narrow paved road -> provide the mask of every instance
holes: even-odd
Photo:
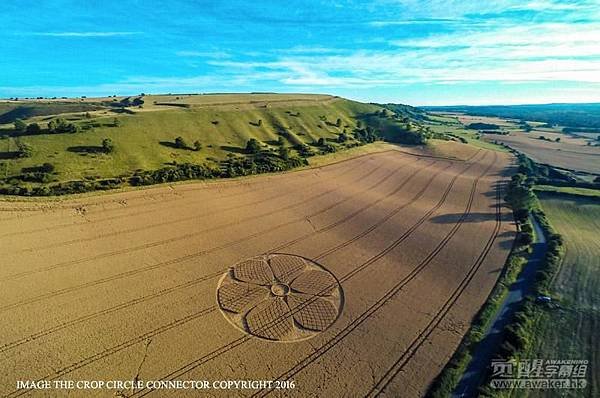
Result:
[[[473,397],[478,395],[477,390],[489,366],[498,347],[502,342],[502,332],[511,320],[514,313],[519,310],[519,305],[523,298],[530,293],[535,279],[536,272],[545,253],[547,244],[543,231],[535,219],[530,217],[535,231],[535,239],[532,252],[526,265],[515,282],[511,286],[507,295],[491,323],[491,327],[487,330],[484,338],[476,347],[473,357],[453,394],[454,398]]]

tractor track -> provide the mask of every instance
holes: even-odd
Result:
[[[496,191],[496,216],[494,229],[486,244],[467,274],[441,308],[408,347],[386,372],[369,392],[365,397],[373,397],[381,395],[393,380],[404,368],[414,356],[421,346],[426,342],[430,335],[434,332],[457,301],[462,295],[482,265],[491,249],[497,237],[501,227],[500,190],[497,186]]]
[[[332,338],[301,361],[291,369],[284,373],[278,376],[275,380],[287,380],[294,376],[318,360],[326,353],[342,341],[353,331],[370,318],[381,308],[396,296],[402,289],[419,275],[437,256],[456,234],[470,213],[479,180],[488,173],[491,168],[496,162],[496,154],[494,160],[473,182],[468,201],[464,211],[460,218],[446,235],[430,253],[414,268],[394,286],[390,289],[377,301],[358,317],[340,331]],[[252,397],[263,397],[269,394],[273,390],[263,389],[252,395]]]

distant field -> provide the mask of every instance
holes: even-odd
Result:
[[[600,197],[600,190],[576,187],[563,187],[547,185],[537,185],[533,188],[537,191],[546,192],[564,193],[563,194],[575,195],[593,197]]]
[[[562,104],[549,104],[482,106],[454,106],[422,107],[427,111],[463,113],[476,116],[482,116],[499,117],[507,119],[529,120],[558,125],[582,128],[587,129],[600,129],[600,103],[584,103],[570,104],[566,103]]]
[[[438,113],[434,113],[428,114],[429,123],[427,124],[429,128],[438,133],[450,133],[466,140],[468,144],[479,148],[500,151],[506,151],[506,149],[500,146],[481,139],[481,135],[476,130],[468,129],[458,119],[458,114]]]
[[[533,131],[529,133],[517,132],[512,132],[508,135],[486,134],[485,138],[490,141],[496,141],[504,143],[526,154],[534,160],[538,162],[566,169],[591,173],[600,174],[600,147],[588,146],[566,142],[557,142],[540,139],[539,136],[544,135]]]
[[[549,310],[544,313],[538,324],[538,332],[535,337],[534,348],[529,354],[528,358],[561,359],[589,359],[587,378],[589,386],[583,393],[572,393],[564,395],[563,391],[557,390],[553,393],[529,392],[529,396],[535,397],[542,396],[575,396],[598,397],[600,393],[600,341],[597,334],[600,329],[600,259],[600,242],[597,235],[600,230],[600,202],[586,198],[569,198],[547,194],[541,194],[541,204],[548,218],[559,234],[563,234],[566,244],[566,256],[561,269],[554,283],[551,294],[559,299],[562,309]]]
[[[526,133],[516,120],[508,120],[496,117],[466,115],[457,113],[436,112],[436,119],[441,125],[432,127],[435,131],[444,132],[450,132],[466,138],[471,143],[485,141],[492,143],[498,142],[503,143],[527,155],[537,162],[546,164],[565,169],[596,174],[600,174],[600,146],[586,145],[593,140],[566,135],[558,128],[539,128],[540,122],[528,121],[533,130]],[[486,123],[498,125],[505,134],[480,133],[464,128],[472,123]]]

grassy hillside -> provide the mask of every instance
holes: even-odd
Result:
[[[329,153],[370,142],[378,130],[391,141],[404,133],[399,117],[388,111],[380,115],[382,107],[325,95],[261,94],[172,95],[119,98],[82,99],[78,104],[62,100],[4,105],[5,115],[19,109],[37,109],[38,113],[22,121],[26,127],[19,129],[13,122],[0,125],[0,187],[25,187],[24,194],[37,187],[72,181],[95,181],[101,179],[128,178],[136,172],[149,171],[182,164],[204,165],[211,169],[209,174],[215,174],[234,163],[239,165],[248,160],[247,143],[254,138],[259,144],[259,152],[282,158],[305,158],[313,154]],[[114,151],[102,145],[107,139]],[[412,123],[410,128],[419,131],[417,124]]]
[[[561,309],[549,309],[543,313],[537,323],[533,349],[527,358],[563,359],[589,359],[587,376],[588,386],[584,392],[570,391],[569,396],[585,396],[594,397],[600,395],[600,374],[596,371],[600,365],[600,342],[597,338],[597,332],[600,325],[600,292],[598,288],[600,281],[600,243],[597,236],[600,229],[600,202],[595,198],[559,196],[547,193],[541,195],[541,204],[549,220],[564,239],[566,246],[566,255],[561,269],[553,284],[551,294],[559,300]],[[564,396],[568,391],[557,390],[553,392],[530,392],[529,396]]]

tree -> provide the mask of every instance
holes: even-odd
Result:
[[[18,148],[18,157],[22,158],[31,157],[31,156],[33,152],[33,148],[29,145],[25,143],[19,143],[17,144]]]
[[[84,115],[85,118],[87,119],[91,119],[92,117],[90,113],[88,112],[87,111]]]
[[[320,137],[317,143],[320,146],[324,146],[325,144],[325,140],[322,136],[321,139]]]
[[[246,147],[245,149],[247,153],[254,154],[259,153],[261,149],[260,143],[259,143],[256,139],[252,138],[251,139],[247,141]]]
[[[343,143],[347,141],[348,139],[347,135],[343,133],[338,136],[337,140],[339,143]]]
[[[531,209],[535,201],[535,196],[529,187],[522,185],[516,185],[514,186],[509,186],[508,194],[509,196],[509,202],[513,210],[520,209]]]
[[[196,151],[200,151],[202,149],[202,145],[197,139],[193,144],[194,150]]]
[[[24,121],[20,119],[16,119],[14,122],[14,127],[16,131],[20,133],[25,132],[27,125]]]
[[[118,118],[114,118],[113,122],[113,126],[116,127],[122,126],[121,125],[121,123],[119,119]]]
[[[555,143],[556,141],[557,143],[561,141],[561,139],[562,138],[558,137],[555,139]]]
[[[527,220],[529,216],[529,209],[523,208],[519,209],[515,209],[513,213],[515,220],[520,223],[525,223]]]
[[[285,143],[285,139],[281,136],[279,136],[277,141],[277,145],[279,146],[283,146]]]
[[[340,128],[342,124],[342,121],[339,117],[336,121],[336,127]]]
[[[114,144],[110,138],[105,138],[104,140],[103,138],[102,145],[103,151],[106,153],[112,153],[114,150]]]
[[[78,131],[79,127],[72,123],[67,122],[66,120],[61,118],[54,119],[56,120],[51,120],[48,124],[48,129],[50,133],[74,133]]]
[[[53,164],[46,162],[40,168],[41,171],[45,173],[50,173],[54,172],[55,168],[55,167]]]
[[[48,130],[50,133],[54,133],[56,130],[56,126],[57,124],[55,120],[51,120],[48,124]]]
[[[175,138],[175,147],[177,148],[184,149],[188,147],[188,146],[183,137],[179,136]]]
[[[32,135],[39,134],[41,131],[41,127],[36,123],[32,123],[27,126],[26,131],[27,133]]]
[[[287,147],[281,146],[279,149],[279,156],[284,160],[289,160],[289,151]]]
[[[262,119],[259,119],[257,123],[257,124],[259,127],[262,126]]]
[[[522,184],[526,181],[527,177],[525,174],[521,173],[517,173],[511,177],[511,180],[516,184]]]
[[[527,246],[533,243],[533,237],[531,233],[530,233],[525,232],[520,234],[519,241],[520,245],[525,246]]]
[[[139,97],[137,98],[136,98],[132,101],[132,105],[135,106],[142,106],[144,104],[144,100]]]

